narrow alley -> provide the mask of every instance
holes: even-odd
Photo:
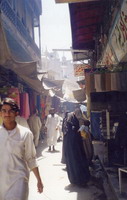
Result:
[[[65,167],[67,167],[65,165],[61,163],[61,156],[62,142],[58,142],[57,145],[57,151],[55,152],[49,152],[45,141],[42,144],[41,140],[37,149],[37,155],[39,164],[40,174],[41,174],[44,185],[44,192],[41,194],[37,193],[36,180],[32,172],[30,178],[30,183],[29,188],[30,186],[29,200],[113,200],[114,198],[105,179],[105,175],[103,173],[102,169],[100,169],[100,165],[96,166],[98,175],[94,173],[93,172],[94,176],[92,176],[90,181],[86,187],[85,188],[81,188],[74,185],[71,185],[68,179]],[[105,185],[105,189],[103,189],[104,182],[106,182]]]

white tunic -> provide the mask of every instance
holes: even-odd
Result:
[[[58,134],[59,130],[58,130],[60,123],[60,119],[58,115],[56,114],[55,113],[53,117],[50,113],[47,117],[46,123],[45,125],[47,128],[47,140],[48,146],[55,145],[56,145],[57,141]]]
[[[31,116],[30,117],[28,120],[28,124],[32,133],[33,133],[35,146],[36,148],[38,146],[39,138],[42,125],[40,118],[35,114],[34,114]]]
[[[26,119],[25,118],[18,115],[18,117],[17,115],[15,119],[16,121],[16,122],[22,126],[27,127],[25,128],[29,128],[29,126]]]
[[[7,131],[3,126],[0,126],[0,200],[27,200],[28,198],[28,191],[29,169],[33,169],[33,168],[37,167],[36,155],[36,151],[33,142],[33,136],[29,129],[21,126],[17,124],[16,128],[11,131]]]

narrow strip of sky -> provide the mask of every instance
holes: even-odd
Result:
[[[54,49],[68,49],[72,46],[71,31],[70,20],[68,4],[64,3],[65,4],[57,4],[56,5],[55,0],[42,0],[42,15],[40,20],[41,24],[41,39],[42,51],[44,52],[46,49],[51,52],[53,48]],[[68,58],[70,57],[71,59],[71,53],[65,52],[64,51],[64,55]],[[58,53],[61,54],[61,52]]]

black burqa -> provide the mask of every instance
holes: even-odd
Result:
[[[75,115],[72,113],[71,113],[66,122],[66,134],[64,139],[65,147],[65,156],[66,160],[67,172],[70,183],[75,184],[80,186],[84,186],[88,181],[90,176],[87,159],[85,153],[84,149],[83,144],[82,138],[79,131],[79,122]]]

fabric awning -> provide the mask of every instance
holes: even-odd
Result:
[[[4,65],[9,61],[11,61],[12,57],[11,59],[11,54],[8,47],[6,39],[3,28],[1,21],[1,14],[0,17],[0,65]]]
[[[62,87],[64,82],[64,80],[49,80],[48,78],[44,78],[42,81],[42,82],[44,89],[48,90],[52,90],[52,91],[54,94],[55,95],[59,97],[63,97]]]
[[[86,99],[85,89],[81,89],[77,90],[74,90],[73,93],[75,99],[79,102],[84,102]]]
[[[43,85],[45,88],[46,89],[61,89],[63,85],[64,81],[65,80],[51,80],[47,78],[44,78],[43,81]]]
[[[95,37],[98,33],[98,28],[101,24],[103,19],[104,7],[104,1],[87,1],[83,2],[83,1],[79,3],[70,3],[69,6],[70,16],[72,35],[72,47],[75,51],[76,49],[81,50],[85,50],[89,51],[83,55],[83,53],[75,52],[73,56],[75,61],[77,60],[83,59],[89,59],[91,58],[91,54],[95,49]]]
[[[11,54],[8,46],[6,38],[4,32],[1,19],[1,15],[0,17],[0,65],[7,69],[14,71],[18,76],[22,79],[33,89],[40,93],[43,91],[44,91],[44,89],[41,82],[37,77],[37,62],[19,62],[14,59]]]

